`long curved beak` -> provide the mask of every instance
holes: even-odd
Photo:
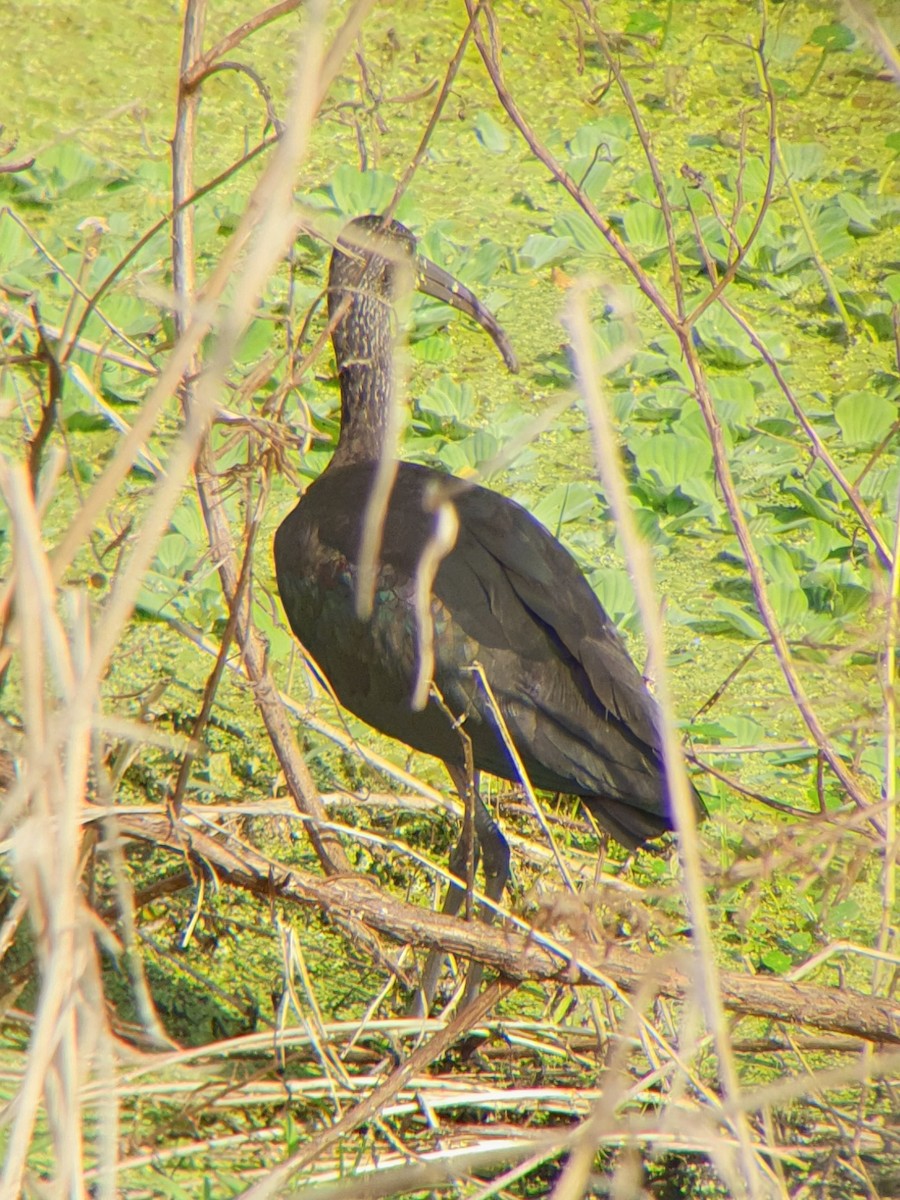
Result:
[[[500,352],[506,365],[510,372],[517,373],[519,369],[518,359],[506,334],[493,315],[476,297],[471,291],[447,272],[423,256],[416,256],[416,286],[418,290],[435,299],[445,302],[472,318],[489,334]]]

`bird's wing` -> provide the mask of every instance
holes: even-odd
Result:
[[[485,488],[471,488],[458,497],[461,537],[476,540],[501,568],[520,602],[584,669],[600,705],[648,745],[657,745],[656,707],[619,634],[571,555],[547,530],[520,505]]]

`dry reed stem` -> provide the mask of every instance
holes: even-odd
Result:
[[[16,628],[24,696],[26,773],[4,804],[3,819],[23,798],[28,804],[28,818],[19,817],[12,841],[14,874],[35,929],[41,984],[25,1073],[7,1118],[11,1123],[0,1184],[1,1196],[18,1196],[40,1106],[44,1108],[54,1148],[53,1194],[84,1196],[82,1080],[98,1064],[109,1070],[114,1058],[102,1014],[104,1009],[92,929],[81,898],[80,809],[86,790],[95,710],[100,706],[100,683],[130,615],[138,589],[204,440],[236,344],[266,278],[282,255],[297,225],[291,213],[291,187],[316,109],[367,6],[357,3],[327,57],[322,42],[323,4],[313,5],[298,66],[294,113],[284,137],[186,330],[140,415],[49,561],[42,547],[38,518],[23,471],[0,463],[0,482],[16,531]],[[86,609],[74,593],[66,631],[57,615],[57,582],[146,443],[156,419],[191,360],[202,337],[213,327],[218,331],[209,366],[128,559],[97,622],[89,628]],[[100,1195],[115,1195],[116,1127],[113,1107],[107,1106],[108,1119],[98,1137]],[[216,307],[226,285],[234,287],[234,301],[226,311]],[[252,237],[253,251],[237,263]]]
[[[720,992],[706,894],[696,816],[681,746],[676,731],[663,634],[647,548],[639,536],[629,502],[623,469],[617,449],[616,435],[600,384],[601,372],[594,348],[586,302],[586,283],[573,288],[564,319],[572,340],[580,388],[590,416],[595,461],[614,516],[638,602],[660,714],[661,749],[678,840],[696,960],[698,996],[715,1043],[726,1108],[734,1104],[741,1092]],[[751,1198],[769,1194],[770,1180],[764,1162],[753,1153],[750,1127],[740,1114],[731,1127],[741,1149],[740,1169],[736,1174],[732,1162],[725,1177],[739,1195],[745,1187]]]
[[[24,770],[18,789],[27,800],[27,816],[18,816],[11,840],[12,873],[27,907],[34,936],[41,983],[25,1068],[15,1099],[3,1116],[10,1125],[0,1183],[0,1198],[20,1195],[31,1142],[41,1109],[47,1121],[54,1158],[53,1179],[59,1195],[84,1196],[82,1085],[89,1073],[110,1063],[96,949],[80,890],[82,864],[78,814],[86,787],[91,737],[91,704],[68,716],[64,729],[59,724],[60,713],[76,689],[89,656],[90,632],[83,595],[72,593],[66,630],[56,610],[57,596],[40,533],[39,519],[25,467],[0,461],[0,486],[12,518],[17,566],[16,605],[20,615],[18,633],[25,722]],[[109,1197],[116,1125],[113,1121],[100,1136],[99,1153],[103,1165],[103,1195]]]

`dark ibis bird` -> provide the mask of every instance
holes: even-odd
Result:
[[[661,757],[657,708],[621,638],[572,556],[525,508],[504,496],[422,465],[393,462],[395,306],[405,286],[445,301],[473,318],[493,337],[511,370],[518,366],[500,325],[469,290],[417,253],[414,236],[400,223],[366,215],[347,225],[332,254],[326,294],[341,393],[341,430],[333,458],[276,531],[275,560],[279,592],[291,627],[346,708],[380,732],[444,761],[463,799],[473,790],[475,847],[468,846],[465,831],[450,861],[455,876],[464,880],[470,854],[481,852],[487,897],[499,900],[509,874],[509,846],[476,793],[474,772],[484,771],[515,782],[519,776],[497,722],[498,709],[533,787],[578,797],[601,827],[626,847],[635,848],[673,828]],[[443,911],[457,913],[465,893],[452,885]],[[439,959],[423,987],[429,1001],[440,965]]]

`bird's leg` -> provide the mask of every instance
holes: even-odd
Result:
[[[450,855],[448,864],[451,877],[441,911],[445,915],[454,916],[458,914],[464,899],[468,898],[468,915],[470,919],[474,875],[479,856],[476,806],[472,798],[478,795],[473,771],[446,765],[464,807],[462,830],[459,839]],[[444,954],[438,950],[431,950],[428,956],[420,984],[409,1010],[410,1016],[422,1016],[429,1009],[444,962]],[[466,879],[465,889],[457,880]]]
[[[509,878],[510,852],[508,842],[481,799],[477,785],[477,775],[447,764],[448,770],[466,809],[461,836],[450,856],[449,865],[452,875],[459,879],[467,878],[467,889],[451,880],[442,909],[445,915],[457,915],[467,895],[471,904],[472,878],[480,856],[483,860],[485,876],[485,895],[495,903],[499,903]],[[421,1016],[430,1006],[444,962],[444,954],[433,949],[428,956],[420,987],[410,1007],[410,1015]],[[472,962],[468,969],[463,1005],[479,992],[483,971],[481,963]],[[487,925],[493,922],[495,914],[492,908],[480,906],[478,918]]]
[[[474,809],[475,832],[481,851],[485,877],[485,895],[495,903],[499,903],[508,882],[510,871],[510,848],[506,839],[476,790]],[[473,960],[469,966],[462,1003],[463,1007],[479,993],[483,973],[483,964]],[[493,908],[483,905],[479,911],[479,920],[488,925],[494,922],[496,914]]]

